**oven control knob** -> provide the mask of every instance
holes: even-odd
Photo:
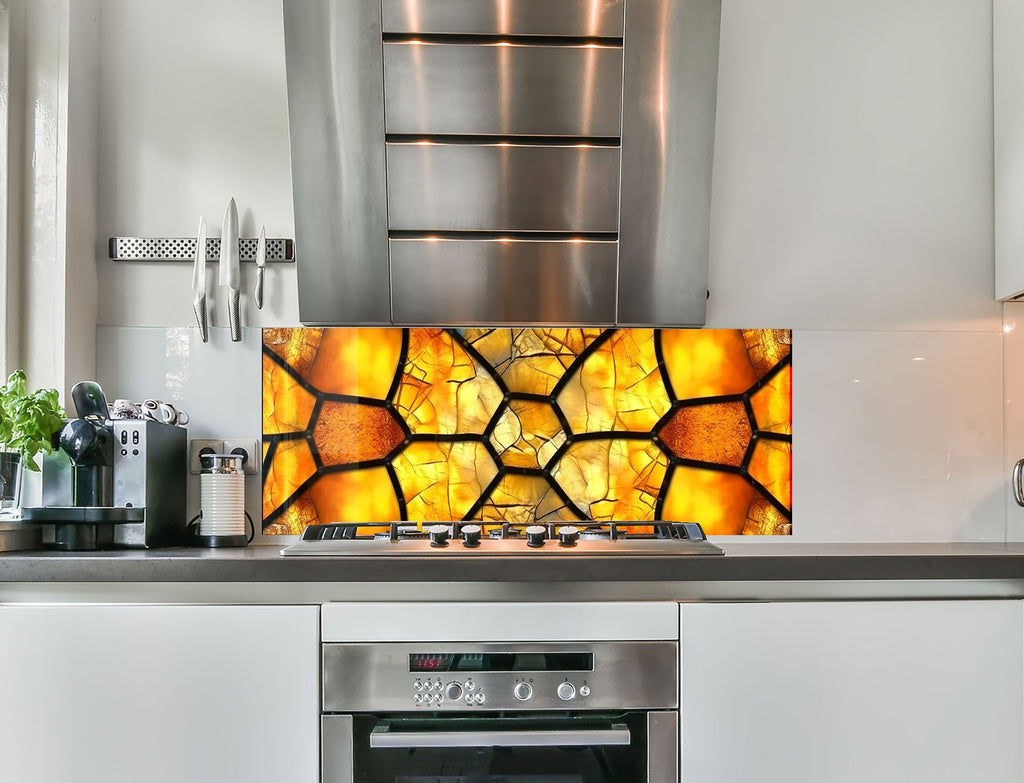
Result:
[[[445,697],[450,701],[456,701],[460,700],[463,694],[463,689],[461,684],[457,682],[452,682],[447,684],[445,691]]]
[[[591,691],[590,686],[584,685],[579,688],[579,696],[586,697],[590,695]]]
[[[516,699],[520,701],[527,701],[533,696],[533,688],[527,682],[519,682],[514,686],[514,690],[513,692]]]
[[[579,530],[577,527],[569,525],[558,528],[558,534],[560,545],[565,546],[575,546],[579,536]]]
[[[464,546],[471,548],[474,547],[479,546],[481,538],[481,527],[478,525],[466,525],[461,528],[461,532],[463,540]]]
[[[564,701],[569,701],[575,698],[576,690],[573,684],[569,682],[562,682],[557,687],[556,691],[558,698]]]
[[[430,540],[431,547],[443,547],[448,545],[449,527],[445,525],[433,525],[428,528],[428,532]]]
[[[531,547],[542,547],[547,537],[547,530],[545,526],[541,525],[530,525],[525,530],[527,541],[527,545]]]

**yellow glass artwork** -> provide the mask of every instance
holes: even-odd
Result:
[[[310,524],[340,521],[376,524],[392,521],[479,520],[486,525],[561,520],[588,520],[646,524],[659,520],[700,522],[708,534],[786,535],[792,532],[792,334],[788,329],[734,330],[551,328],[274,328],[263,332],[263,531],[269,534],[297,534]]]

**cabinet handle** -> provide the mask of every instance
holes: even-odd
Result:
[[[1024,458],[1017,461],[1013,469],[1012,480],[1012,487],[1014,499],[1018,506],[1024,507],[1024,477]]]

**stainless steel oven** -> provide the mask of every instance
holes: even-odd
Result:
[[[434,642],[324,643],[323,648],[322,780],[326,783],[677,783],[679,735],[678,698],[678,644],[669,640],[647,641],[456,643]]]

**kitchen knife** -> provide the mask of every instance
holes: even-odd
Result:
[[[223,223],[219,263],[219,285],[229,288],[229,322],[232,341],[241,341],[240,314],[240,275],[239,266],[240,260],[237,207],[233,198],[228,201]]]
[[[195,296],[193,304],[201,338],[204,343],[208,341],[208,328],[206,298],[206,240],[207,228],[205,218],[200,218],[197,240],[197,246],[194,265],[192,287],[195,292]]]
[[[254,301],[257,309],[262,309],[263,303],[265,266],[266,260],[266,237],[265,226],[261,226],[260,234],[258,238],[255,261],[256,265],[256,284],[254,294]]]

